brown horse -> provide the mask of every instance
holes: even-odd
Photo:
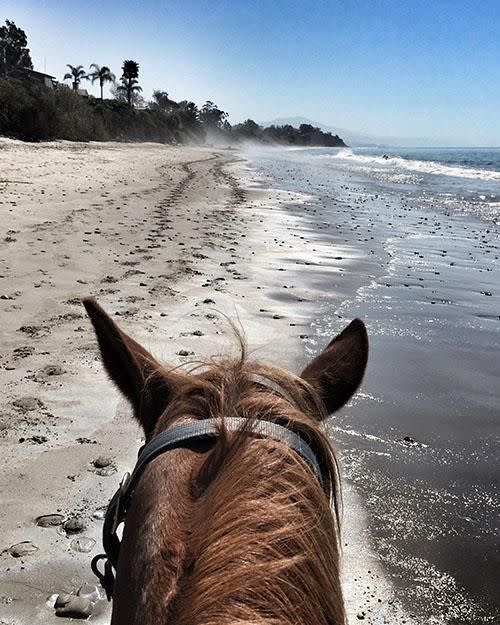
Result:
[[[209,362],[191,372],[163,367],[146,350],[120,330],[92,298],[83,302],[94,326],[106,371],[131,404],[148,441],[177,425],[217,417],[221,423],[219,434],[211,443],[177,449],[161,455],[148,464],[134,488],[125,523],[114,591],[112,625],[255,625],[340,625],[345,623],[339,568],[339,481],[335,455],[319,424],[352,396],[362,380],[368,356],[368,340],[363,322],[354,319],[297,377],[277,367],[248,361],[243,343],[238,359]],[[321,469],[322,485],[307,462],[284,441],[253,436],[251,424],[257,420],[281,424],[307,441]],[[224,425],[224,418],[243,417],[250,425],[232,433]]]

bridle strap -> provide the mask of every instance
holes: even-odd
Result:
[[[272,391],[273,392],[290,403],[294,408],[299,408],[296,401],[289,392],[284,389],[282,385],[276,382],[271,378],[262,374],[254,373],[249,375],[249,379],[253,382],[263,387],[268,391]]]
[[[213,418],[193,421],[175,426],[158,434],[142,448],[135,467],[122,495],[122,504],[125,511],[128,506],[133,490],[146,467],[157,457],[168,451],[181,447],[190,446],[200,442],[204,439],[217,437],[224,426],[229,431],[234,432],[247,428],[251,435],[283,442],[296,452],[310,466],[319,482],[323,487],[323,480],[321,470],[315,455],[311,448],[302,437],[285,427],[278,424],[262,420],[249,421],[248,419],[239,417],[227,417],[223,419]]]
[[[135,488],[146,467],[159,456],[169,451],[181,448],[190,448],[208,440],[216,439],[224,428],[231,432],[247,431],[250,436],[272,439],[285,444],[298,454],[308,465],[323,488],[324,480],[317,458],[308,443],[298,434],[284,426],[266,420],[250,420],[240,417],[226,417],[197,420],[177,425],[158,434],[140,450],[136,465],[130,478],[126,475],[121,485],[112,498],[106,512],[103,528],[103,545],[105,553],[95,556],[92,562],[92,569],[100,581],[107,594],[108,600],[112,598],[114,583],[113,568],[117,570],[120,542],[116,532],[119,524],[124,521]],[[100,559],[107,559],[102,574],[98,567]]]

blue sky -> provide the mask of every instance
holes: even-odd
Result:
[[[141,65],[140,81],[147,99],[155,88],[167,90],[173,99],[190,99],[200,104],[209,98],[229,113],[232,124],[249,117],[259,121],[291,116],[303,116],[327,124],[379,136],[428,138],[437,144],[500,146],[500,0],[256,0],[250,3],[238,0],[89,0],[85,2],[70,0],[0,0],[0,19],[12,19],[27,32],[35,68],[63,78],[66,63],[108,65],[118,75],[123,58],[136,59]]]

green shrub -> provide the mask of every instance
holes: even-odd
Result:
[[[99,100],[92,97],[86,98],[63,86],[47,89],[30,80],[8,80],[0,79],[0,134],[28,141],[63,139],[78,141],[97,140],[178,142],[189,141],[203,141],[205,135],[201,124],[197,118],[188,112],[180,110],[166,112],[157,107],[140,110],[130,109],[127,104],[116,100]]]

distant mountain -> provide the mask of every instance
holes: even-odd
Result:
[[[304,123],[318,127],[325,132],[329,132],[342,138],[348,146],[356,147],[383,146],[426,146],[436,143],[428,139],[402,138],[387,136],[378,136],[361,133],[342,128],[331,126],[303,117],[297,116],[298,117],[278,118],[271,121],[260,122],[260,125],[266,127],[272,125],[284,125],[288,124],[297,127]]]
[[[281,126],[288,124],[298,128],[301,124],[309,124],[315,127],[318,127],[325,132],[329,132],[340,137],[350,146],[373,145],[377,144],[377,141],[372,137],[360,133],[352,132],[346,129],[330,126],[304,117],[296,116],[298,117],[279,118],[269,121],[260,122],[260,125],[265,127],[273,125]]]

